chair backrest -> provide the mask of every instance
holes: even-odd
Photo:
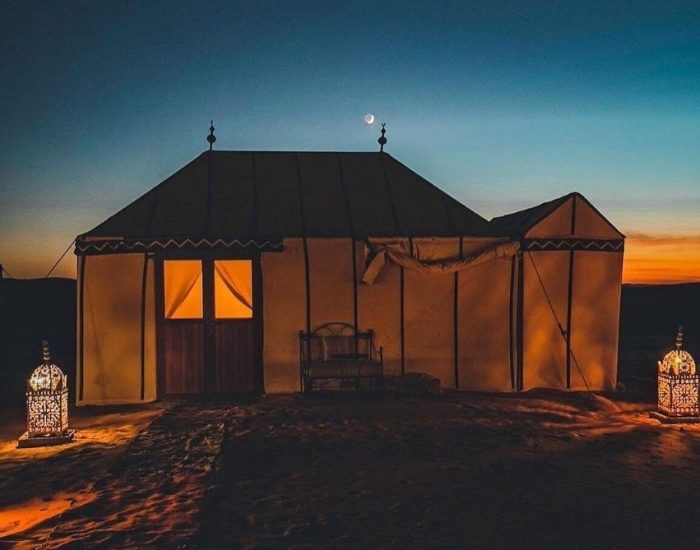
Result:
[[[326,361],[340,356],[359,355],[372,359],[373,331],[356,331],[355,327],[347,323],[337,322],[331,322],[320,326],[310,333],[300,332],[301,342],[308,342],[308,361]],[[302,345],[302,354],[306,357],[307,350]]]

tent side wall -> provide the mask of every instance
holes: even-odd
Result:
[[[585,390],[587,385],[592,389],[614,390],[616,385],[618,363],[619,323],[623,253],[613,253],[578,251],[575,256],[575,276],[573,282],[572,323],[571,331],[572,337],[571,349],[575,359],[571,374],[571,389]]]
[[[539,387],[558,389],[567,389],[567,347],[566,342],[560,331],[560,326],[566,330],[568,311],[569,263],[570,252],[566,251],[549,250],[545,251],[528,251],[523,253],[523,327],[521,389],[527,390]],[[569,237],[573,234],[572,221],[575,200],[573,196],[532,227],[526,234],[526,238],[540,238]]]
[[[543,248],[524,252],[523,327],[522,390],[540,387],[580,390],[610,390],[615,388],[617,377],[617,360],[623,252],[622,244],[624,237],[581,196],[575,195],[532,227],[526,234],[526,239],[539,239]]]
[[[354,325],[354,286],[353,271],[354,249],[352,238],[309,238],[307,242],[309,265],[310,299],[310,315],[311,329],[330,322],[343,322]],[[359,326],[361,330],[372,327]]]
[[[284,252],[262,254],[263,303],[263,358],[265,391],[269,393],[299,391],[301,387],[299,364],[299,330],[306,330],[306,273],[303,239],[284,239]]]
[[[568,304],[568,284],[569,252],[560,251],[525,252],[523,263],[524,270],[523,371],[523,390],[539,387],[566,389],[566,343],[560,332],[558,323],[566,327]]]
[[[77,368],[77,405],[135,403],[156,400],[156,347],[154,275],[153,261],[144,254],[119,254],[117,255],[83,256],[78,257]]]
[[[423,372],[439,378],[443,388],[455,388],[454,366],[455,348],[454,297],[455,279],[454,274],[424,272],[404,269],[404,313],[405,357],[404,362],[405,372]],[[415,255],[422,260],[438,260],[459,257],[459,239],[440,239],[435,241],[417,240],[411,244]]]
[[[358,324],[361,329],[372,329],[375,333],[375,345],[382,348],[384,360],[384,375],[401,375],[401,288],[402,268],[388,262],[379,278],[371,286],[358,282]],[[356,242],[356,261],[358,278],[362,278],[365,268],[365,245],[361,242]]]
[[[511,391],[511,357],[512,341],[510,330],[512,261],[508,260],[491,261],[454,274],[419,272],[388,264],[373,285],[359,283],[365,268],[365,243],[347,238],[310,238],[306,239],[285,239],[285,252],[263,254],[264,352],[265,391],[269,393],[298,391],[301,386],[299,367],[299,330],[314,329],[327,322],[355,323],[355,311],[359,329],[375,331],[376,346],[383,348],[385,375],[396,375],[412,371],[424,372],[440,379],[444,388],[458,388],[498,391]],[[459,256],[459,238],[413,239],[414,251],[421,260],[438,260]],[[464,252],[485,245],[489,239],[463,239]],[[353,251],[356,270],[353,274]],[[307,293],[307,261],[308,265],[308,298]]]
[[[516,337],[514,324],[515,308],[515,285],[517,281],[517,261],[513,258],[490,261],[458,273],[458,325],[459,331],[458,354],[458,389],[505,392],[514,390],[515,384]]]
[[[590,388],[610,390],[615,389],[617,380],[623,252],[615,251],[576,251],[573,258],[574,274],[572,285],[572,305],[571,348],[576,360],[571,372],[571,384],[573,389],[586,389],[586,383]],[[577,198],[576,205],[575,236],[583,238],[590,236],[605,239],[619,239],[623,236],[584,200]]]
[[[284,240],[285,250],[280,253],[263,254],[264,338],[263,358],[265,377],[265,390],[269,393],[298,391],[301,387],[299,357],[299,331],[313,330],[323,324],[333,322],[355,323],[355,310],[360,311],[361,291],[354,285],[353,262],[356,257],[356,251],[363,243],[355,243],[349,238],[290,238]],[[385,332],[370,324],[365,324],[366,318],[359,318],[358,325],[361,330],[374,328],[379,336]],[[383,345],[378,339],[377,345]]]

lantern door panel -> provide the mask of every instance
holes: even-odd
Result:
[[[159,361],[162,378],[161,391],[166,394],[185,394],[239,392],[249,392],[255,389],[255,306],[253,298],[253,260],[223,260],[207,259],[164,260],[162,272],[162,296]]]

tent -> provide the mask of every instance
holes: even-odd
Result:
[[[495,234],[506,235],[520,243],[522,252],[513,261],[513,283],[515,298],[514,322],[516,333],[516,361],[514,389],[524,390],[540,387],[583,390],[601,389],[610,390],[616,387],[622,269],[624,237],[587,199],[578,193],[573,193],[529,209],[493,219],[491,225]]]
[[[287,392],[300,390],[299,333],[329,322],[346,322],[362,330],[372,329],[384,353],[384,372],[389,375],[419,370],[438,377],[445,388],[503,391],[526,389],[535,385],[580,388],[582,378],[591,389],[610,388],[615,384],[622,236],[579,195],[568,196],[534,209],[488,222],[386,153],[234,152],[209,150],[110,218],[76,239],[78,262],[77,404],[99,404],[150,401],[166,395],[220,392]],[[544,282],[555,289],[554,310],[574,323],[573,341],[551,330],[527,257],[542,263]],[[584,376],[563,384],[560,371],[570,372],[561,350],[575,350]],[[591,314],[583,305],[597,303],[606,320],[590,323]],[[576,208],[575,231],[555,225]],[[598,288],[589,276],[573,277],[574,289],[568,292],[574,271],[596,270]],[[561,287],[574,297],[561,303]]]

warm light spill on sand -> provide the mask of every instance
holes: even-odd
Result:
[[[657,235],[650,235],[632,232],[627,235],[625,246],[625,254],[623,272],[623,283],[654,283],[658,284],[669,283],[700,282],[700,235],[683,235],[679,236]]]
[[[0,480],[4,480],[3,489],[8,492],[0,505],[0,538],[8,537],[3,542],[19,539],[23,540],[21,534],[61,515],[68,510],[78,508],[96,500],[98,495],[93,489],[94,480],[102,476],[112,462],[129,444],[140,430],[162,411],[162,406],[148,406],[138,410],[87,416],[76,413],[71,425],[77,429],[75,440],[65,445],[31,448],[17,448],[16,434],[21,433],[22,427],[11,422],[0,431]]]
[[[73,494],[59,493],[46,498],[36,498],[17,506],[0,510],[0,538],[20,533],[49,519],[56,517],[71,508],[81,506],[95,500],[97,495],[86,489],[84,492]]]

